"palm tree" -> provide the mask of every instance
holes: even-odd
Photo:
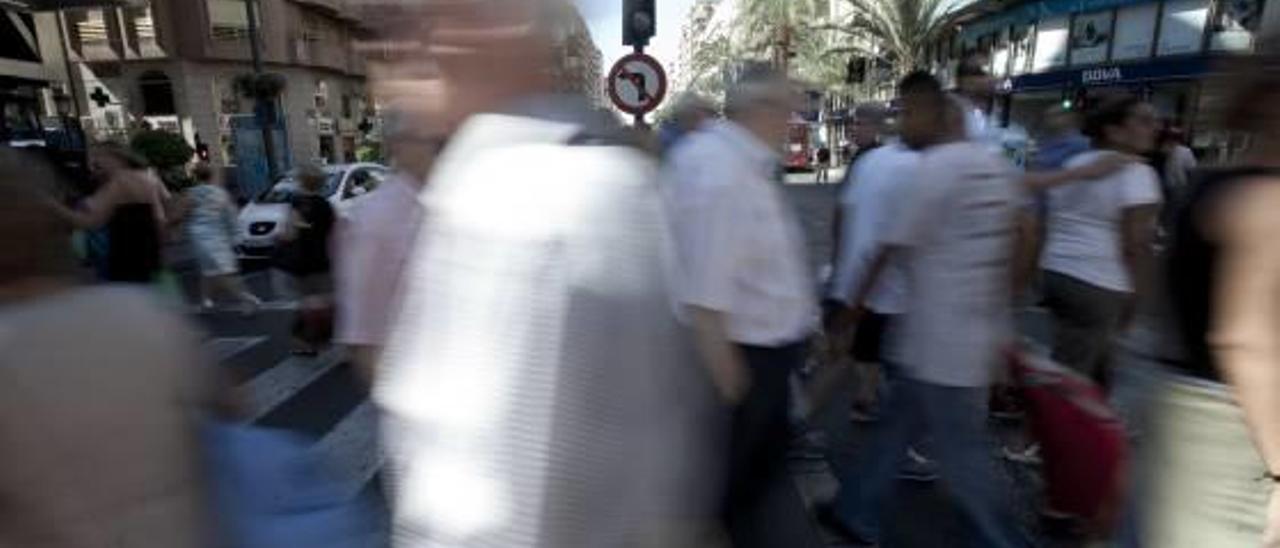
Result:
[[[874,63],[888,64],[895,78],[926,65],[926,49],[938,40],[948,28],[949,19],[963,3],[952,0],[834,0],[848,2],[852,12],[842,21],[834,21],[832,27],[841,37],[833,51],[856,54]]]
[[[789,71],[791,60],[803,47],[805,42],[813,39],[817,33],[812,32],[825,17],[829,0],[739,0],[739,9],[735,26],[745,55],[758,55],[762,53],[782,72]]]

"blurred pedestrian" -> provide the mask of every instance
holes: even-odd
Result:
[[[678,142],[692,133],[704,127],[707,122],[714,119],[717,113],[714,106],[708,101],[695,93],[688,92],[679,96],[673,104],[670,120],[663,124],[658,135],[664,158]]]
[[[1110,359],[1114,336],[1128,327],[1149,287],[1153,235],[1161,198],[1157,175],[1149,166],[1135,163],[1109,175],[1051,189],[1047,193],[1046,240],[1040,263],[1043,273],[1044,302],[1053,315],[1053,360],[1107,386],[1110,378]],[[1066,163],[1067,168],[1083,166],[1109,154],[1140,155],[1154,147],[1158,120],[1152,107],[1136,98],[1121,97],[1103,103],[1086,118],[1085,131],[1098,150],[1077,155]]]
[[[199,164],[191,172],[196,183],[186,193],[189,204],[186,228],[188,237],[201,272],[200,287],[200,304],[206,309],[210,309],[215,305],[214,298],[217,294],[238,301],[248,313],[254,311],[261,305],[260,299],[247,289],[239,274],[239,264],[233,246],[237,228],[237,209],[224,186],[224,180],[218,169],[207,164]]]
[[[837,199],[832,224],[832,255],[830,259],[832,266],[837,262],[837,255],[842,248],[844,219],[843,205],[842,200],[850,195],[849,186],[857,183],[854,178],[856,174],[855,166],[863,156],[880,147],[886,135],[888,111],[880,105],[873,103],[866,103],[856,106],[853,113],[854,118],[850,130],[852,142],[856,149],[849,161],[848,166],[836,192]]]
[[[1166,183],[1166,194],[1175,195],[1185,192],[1192,172],[1197,168],[1198,164],[1195,154],[1185,143],[1185,132],[1174,125],[1166,128],[1160,133],[1159,142],[1157,147],[1167,159],[1157,167]]]
[[[383,411],[396,547],[589,546],[691,547],[708,545],[698,529],[715,515],[706,505],[714,473],[708,452],[717,437],[698,417],[713,410],[715,394],[695,365],[691,342],[674,315],[668,268],[673,261],[653,156],[627,145],[613,116],[591,108],[585,98],[554,93],[549,68],[556,59],[550,40],[565,5],[548,0],[461,3],[444,13],[401,16],[423,18],[423,33],[410,24],[379,31],[388,42],[421,44],[404,56],[437,61],[448,94],[443,119],[460,121],[422,190],[423,217],[403,278],[400,302],[377,372],[373,398]]]
[[[816,182],[821,183],[825,183],[829,182],[829,172],[831,160],[831,150],[826,144],[819,146],[815,154],[815,158]]]
[[[887,365],[886,354],[887,336],[906,311],[906,277],[899,259],[887,266],[864,302],[852,302],[854,292],[868,272],[871,262],[883,247],[887,232],[903,202],[903,183],[916,178],[921,154],[899,142],[882,146],[863,156],[855,168],[854,178],[857,182],[842,199],[844,226],[841,241],[846,247],[840,250],[829,293],[826,314],[827,333],[842,350],[848,335],[840,320],[852,308],[859,309],[860,322],[852,337],[851,356],[859,376],[850,418],[853,422],[872,422],[879,419],[879,394],[882,388],[881,369]],[[908,479],[928,481],[935,477],[934,463],[913,447],[907,451],[902,473]]]
[[[1220,78],[1207,89],[1224,98],[1220,129],[1252,137],[1235,166],[1205,172],[1176,216],[1168,263],[1168,296],[1174,308],[1186,355],[1161,397],[1156,413],[1157,429],[1152,435],[1151,488],[1145,499],[1148,545],[1174,548],[1280,546],[1280,393],[1280,355],[1277,351],[1280,317],[1275,296],[1280,279],[1280,214],[1280,82],[1277,57],[1272,53],[1262,53],[1223,64]],[[1274,52],[1274,41],[1262,40],[1260,52]]]
[[[397,311],[403,275],[422,221],[421,191],[434,161],[444,144],[445,130],[433,125],[431,118],[424,119],[409,112],[388,110],[384,133],[394,170],[377,191],[353,205],[347,216],[339,221],[336,237],[335,293],[337,298],[335,341],[351,349],[353,360],[368,381],[373,380],[373,369],[383,349],[392,318]],[[438,79],[421,83],[419,101],[439,103],[441,87]],[[405,98],[394,98],[390,104],[395,105]]]
[[[204,485],[198,444],[200,414],[209,401],[203,363],[197,355],[198,341],[183,319],[161,308],[149,293],[128,286],[77,286],[70,246],[70,225],[60,218],[52,197],[53,171],[26,153],[0,147],[0,244],[0,436],[4,448],[0,455],[0,546],[31,548],[193,548],[207,546],[213,531],[206,526]]]
[[[94,146],[90,152],[91,169],[103,184],[75,210],[61,208],[59,213],[78,228],[89,229],[106,226],[108,241],[105,273],[107,281],[148,284],[154,282],[162,267],[161,256],[164,229],[167,221],[165,206],[170,196],[164,185],[149,167],[145,159],[121,145],[107,143]]]
[[[1160,227],[1163,232],[1169,230],[1176,210],[1188,195],[1191,176],[1198,166],[1196,157],[1192,150],[1185,145],[1185,133],[1175,126],[1169,125],[1160,131],[1156,146],[1152,153],[1152,166],[1160,176],[1161,190],[1166,207],[1162,208],[1160,219]]]
[[[674,182],[671,200],[683,275],[682,301],[697,336],[699,349],[725,402],[734,406],[729,455],[725,516],[735,546],[751,546],[762,541],[759,532],[761,502],[773,483],[785,479],[785,460],[789,439],[790,376],[804,362],[816,312],[802,229],[782,192],[780,159],[777,146],[786,136],[788,115],[795,102],[790,84],[781,76],[761,69],[759,74],[749,74],[727,92],[726,117],[684,142],[671,156],[668,178]]]
[[[298,191],[290,200],[290,213],[275,260],[275,266],[287,273],[293,290],[299,297],[299,309],[292,329],[295,353],[313,356],[330,337],[332,328],[332,284],[330,250],[330,239],[336,220],[334,209],[324,194],[328,176],[320,167],[313,164],[302,164],[295,169],[295,176],[298,182]]]
[[[925,72],[909,74],[898,87],[901,104],[900,133],[905,144],[924,151],[916,178],[903,182],[903,202],[893,217],[880,251],[871,261],[850,303],[863,304],[895,256],[902,260],[908,282],[906,311],[890,339],[889,359],[903,374],[896,380],[883,407],[881,424],[862,456],[858,472],[841,471],[841,489],[832,506],[821,510],[821,518],[853,543],[873,544],[881,540],[881,521],[887,498],[892,492],[901,456],[921,428],[932,438],[940,474],[961,511],[969,532],[961,537],[974,547],[1028,546],[1004,497],[1009,487],[1001,485],[991,458],[985,419],[987,391],[1010,334],[1010,255],[1013,244],[1013,214],[1020,200],[1016,177],[1005,161],[987,147],[965,139],[963,105],[945,94],[938,81]]]

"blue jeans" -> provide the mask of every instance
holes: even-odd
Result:
[[[881,511],[889,506],[884,503],[895,486],[902,456],[909,444],[923,433],[931,435],[933,457],[938,463],[940,477],[947,485],[972,531],[966,536],[971,546],[987,548],[1006,548],[1030,546],[1029,540],[1022,532],[1005,499],[1010,490],[995,470],[985,423],[988,390],[984,388],[949,387],[899,377],[894,379],[887,405],[882,405],[882,420],[863,457],[859,470],[839,470],[842,487],[834,502],[835,515],[848,527],[867,541],[880,542]]]

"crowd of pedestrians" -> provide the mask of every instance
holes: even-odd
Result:
[[[830,533],[856,546],[892,545],[886,525],[902,477],[940,481],[962,520],[954,545],[1005,548],[1037,545],[1037,534],[1013,502],[988,418],[1031,382],[1008,365],[1028,363],[1015,316],[1022,305],[1042,306],[1052,320],[1051,362],[1034,381],[1080,390],[1020,402],[1029,421],[1076,429],[1063,416],[1106,420],[1121,353],[1116,344],[1167,308],[1186,351],[1167,379],[1147,388],[1152,426],[1135,439],[1134,480],[1082,516],[1046,503],[1042,515],[1081,523],[1076,539],[1131,547],[1280,546],[1280,429],[1276,288],[1280,275],[1276,133],[1280,125],[1273,60],[1260,54],[1232,68],[1224,127],[1256,137],[1239,167],[1205,174],[1151,105],[1129,95],[1096,99],[1083,110],[1046,111],[1032,158],[1009,158],[1010,144],[1027,136],[992,121],[993,80],[976,59],[959,64],[955,92],[926,72],[910,72],[897,84],[894,105],[866,104],[854,109],[852,162],[837,192],[831,275],[819,284],[800,219],[783,186],[780,149],[800,98],[792,81],[766,65],[745,65],[727,89],[721,111],[694,95],[680,98],[675,121],[658,136],[636,132],[579,97],[553,93],[551,25],[543,0],[520,0],[432,9],[391,2],[365,6],[380,59],[371,69],[373,88],[387,108],[386,138],[394,169],[382,187],[339,216],[325,195],[328,176],[318,165],[299,165],[283,237],[272,263],[298,300],[293,349],[309,356],[340,346],[359,369],[379,414],[391,535],[372,534],[379,521],[315,481],[295,439],[237,424],[240,394],[200,353],[196,331],[148,290],[161,271],[165,234],[181,229],[196,253],[204,308],[226,298],[251,314],[262,303],[243,283],[233,247],[235,207],[216,168],[195,166],[195,186],[173,197],[145,163],[120,147],[100,146],[91,159],[100,189],[69,207],[57,198],[58,175],[16,150],[0,149],[0,426],[0,547],[326,546],[751,547],[793,546],[771,522],[772,498],[789,480],[787,454],[807,426],[796,417],[817,408],[802,373],[814,353],[855,364],[850,419],[869,432],[852,466],[831,461],[839,490],[813,511]],[[72,229],[105,229],[109,237],[101,285],[84,284],[70,246]],[[1019,463],[1083,467],[1034,442],[1004,452]]]

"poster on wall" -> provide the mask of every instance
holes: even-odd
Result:
[[[1247,51],[1252,47],[1253,37],[1258,28],[1262,13],[1262,7],[1261,0],[1220,0],[1210,30],[1211,31],[1210,48],[1216,51]]]
[[[1150,56],[1152,52],[1158,8],[1158,4],[1146,4],[1121,9],[1118,13],[1113,40],[1112,60],[1123,60],[1142,59]]]
[[[1069,19],[1063,16],[1044,19],[1041,23],[1037,33],[1033,64],[1033,71],[1037,72],[1065,65],[1067,53],[1069,30]]]
[[[1201,49],[1203,35],[1208,15],[1208,0],[1172,0],[1165,4],[1157,50],[1157,55],[1176,55],[1198,53]]]
[[[1071,60],[1072,65],[1083,65],[1100,63],[1106,61],[1108,48],[1111,38],[1113,13],[1109,11],[1076,15],[1070,40]]]

